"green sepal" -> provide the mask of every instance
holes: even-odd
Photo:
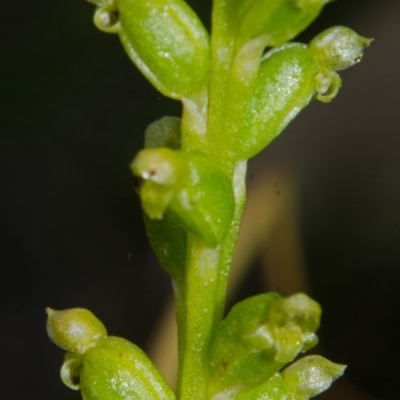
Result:
[[[241,131],[245,112],[249,109],[249,105],[255,88],[262,55],[266,47],[278,46],[293,38],[310,24],[317,16],[323,7],[330,0],[215,0],[213,15],[212,56],[211,103],[212,112],[210,116],[211,132],[209,139],[211,152],[217,147],[217,154],[223,154],[228,158],[233,155],[234,160],[248,158],[246,154],[241,155],[236,146],[228,148],[219,145],[220,129],[236,136],[246,137]],[[223,111],[223,118],[225,125],[215,130],[213,126],[213,116]],[[249,111],[255,114],[260,110]],[[214,86],[219,88],[213,93]],[[275,88],[276,97],[280,96]],[[250,157],[256,153],[249,153]]]
[[[330,387],[333,381],[342,375],[346,367],[342,365],[333,363],[323,357],[316,355],[311,355],[298,360],[282,371],[265,380],[265,382],[257,386],[252,386],[242,389],[238,386],[236,389],[238,393],[233,398],[236,400],[262,400],[260,399],[277,400],[287,399],[296,400],[307,400],[318,395]]]
[[[207,86],[209,63],[209,39],[208,34],[198,17],[185,1],[181,0],[94,0],[98,7],[94,20],[97,27],[105,32],[118,33],[127,54],[149,81],[161,92],[165,95],[176,99],[190,98],[204,92]]]
[[[276,373],[286,364],[290,362],[301,352],[309,349],[316,345],[317,338],[314,332],[318,328],[321,311],[319,305],[304,294],[300,293],[284,298],[274,293],[268,293],[244,300],[235,306],[217,329],[210,351],[210,369],[211,375],[210,394],[214,395],[230,388],[238,387],[243,388],[247,387],[252,388],[262,384]]]
[[[282,376],[287,383],[291,391],[296,399],[308,399],[318,395],[330,387],[333,381],[342,376],[346,367],[345,365],[336,364],[318,355],[311,355],[300,359],[282,371]]]
[[[210,348],[209,358],[210,372],[211,377],[209,390],[210,398],[214,395],[230,388],[243,387],[247,385],[258,384],[274,374],[282,368],[284,364],[275,361],[273,352],[269,353],[255,349],[244,338],[262,326],[268,318],[272,306],[275,301],[281,298],[280,294],[272,293],[267,293],[249,298],[235,305],[224,320],[218,326]]]
[[[311,100],[315,92],[315,75],[318,64],[306,45],[298,43],[289,43],[273,49],[266,53],[261,62],[252,96],[242,115],[240,128],[232,131],[222,145],[233,158],[245,159],[252,157],[264,148],[279,135],[288,124]]]
[[[99,345],[93,348],[84,355],[82,370],[80,376],[80,389],[84,400],[125,400],[129,399],[146,400],[173,400],[175,397],[172,391],[160,373],[145,353],[132,343],[124,339],[116,337],[109,337],[102,341]]]
[[[175,150],[164,148],[151,148],[140,151],[130,167],[137,181],[137,189],[142,201],[142,205],[145,212],[151,219],[162,219],[167,211],[170,215],[171,219],[187,231],[197,236],[209,245],[215,247],[225,236],[229,229],[234,209],[234,196],[230,180],[217,163],[200,153]]]

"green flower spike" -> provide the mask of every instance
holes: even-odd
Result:
[[[319,305],[303,293],[284,298],[273,292],[249,298],[234,306],[224,320],[223,316],[230,267],[246,198],[245,181],[246,162],[273,141],[298,113],[314,99],[329,103],[337,94],[342,82],[337,72],[360,61],[363,51],[371,42],[345,27],[333,27],[315,37],[310,44],[286,43],[303,30],[315,19],[329,0],[213,0],[211,39],[197,16],[184,0],[89,0],[97,6],[93,22],[100,30],[118,35],[128,55],[147,79],[164,95],[180,100],[183,105],[182,118],[164,117],[149,126],[145,134],[145,149],[138,153],[131,165],[137,191],[141,199],[148,236],[156,254],[167,273],[171,275],[176,299],[179,357],[177,400],[306,400],[319,394],[343,373],[344,367],[315,355],[293,362],[297,356],[316,345],[321,312]],[[174,400],[175,396],[149,358],[135,345],[123,339],[108,336],[103,324],[86,309],[59,311],[48,310],[48,332],[53,342],[67,351],[61,371],[61,378],[66,385],[81,392],[84,400]]]

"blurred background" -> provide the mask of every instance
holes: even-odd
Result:
[[[160,333],[160,319],[170,299],[170,280],[158,265],[145,236],[139,201],[134,191],[128,164],[142,145],[145,126],[164,115],[180,115],[180,104],[160,96],[138,72],[124,53],[116,36],[98,32],[92,24],[93,6],[83,1],[35,2],[20,0],[17,7],[12,1],[1,4],[2,23],[0,88],[0,311],[1,397],[14,399],[77,400],[81,395],[66,388],[58,378],[63,352],[52,344],[45,333],[45,306],[56,308],[86,307],[92,310],[106,325],[110,334],[126,337],[159,357],[156,344],[171,345]],[[343,85],[338,97],[329,105],[313,102],[270,147],[249,162],[249,204],[235,261],[238,267],[228,306],[245,297],[270,289],[285,294],[303,289],[323,305],[319,352],[332,360],[349,365],[346,376],[320,399],[398,399],[400,316],[400,40],[400,2],[393,0],[349,0],[330,3],[316,22],[296,40],[306,42],[322,30],[334,25],[346,25],[375,40],[361,64],[342,73]],[[211,0],[193,0],[189,2],[209,27]]]

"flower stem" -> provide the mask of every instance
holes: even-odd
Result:
[[[191,235],[188,241],[188,250],[186,275],[181,293],[181,305],[177,310],[177,317],[179,329],[179,373],[178,400],[206,400],[208,396],[208,389],[209,371],[207,363],[208,351],[215,328],[222,319],[225,301],[229,271],[245,201],[245,182],[246,162],[241,162],[236,166],[231,175],[234,187],[236,206],[231,228],[227,236],[219,245],[214,248],[209,247],[201,240]]]

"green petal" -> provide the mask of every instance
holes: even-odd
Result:
[[[321,393],[330,387],[333,381],[340,377],[343,374],[346,367],[345,365],[336,364],[318,355],[311,355],[303,358],[297,361],[287,368],[282,373],[283,377],[290,387],[291,391],[300,397],[311,398]]]
[[[80,378],[81,382],[81,391],[84,400],[125,400],[129,399],[136,400],[174,400],[175,396],[159,372],[147,356],[136,346],[125,339],[114,337],[110,337],[102,341],[101,345],[92,349],[85,354],[83,361],[83,366]]]

